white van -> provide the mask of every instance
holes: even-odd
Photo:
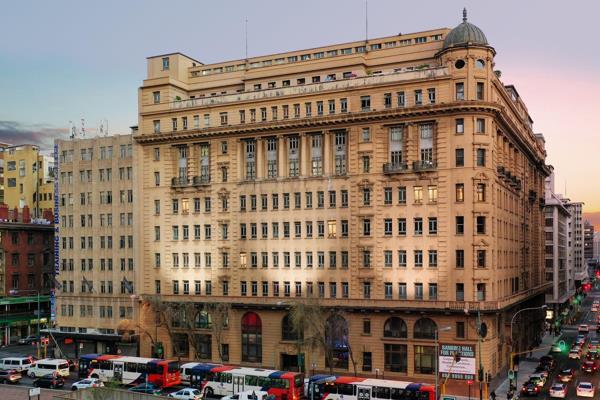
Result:
[[[190,379],[190,371],[191,369],[200,364],[197,362],[189,362],[191,363],[186,363],[181,365],[180,368],[180,381],[185,382],[189,383]]]
[[[32,359],[28,357],[8,357],[0,360],[0,370],[9,370],[13,369],[19,372],[27,371],[31,367],[32,363]]]
[[[69,365],[67,360],[63,359],[43,359],[37,361],[30,367],[27,375],[32,378],[39,377],[50,374],[55,374],[62,377],[69,377]]]

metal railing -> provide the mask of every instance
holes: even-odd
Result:
[[[173,177],[171,182],[171,186],[174,187],[182,187],[189,186],[190,182],[189,178],[187,177]]]
[[[193,185],[195,186],[206,185],[210,184],[210,176],[208,175],[201,175],[199,176],[194,176],[193,179]]]
[[[427,160],[420,160],[418,161],[414,161],[413,164],[413,170],[416,171],[422,171],[433,170],[437,168],[437,165],[435,161]]]
[[[383,172],[387,174],[409,172],[408,165],[405,163],[385,163],[383,166]]]

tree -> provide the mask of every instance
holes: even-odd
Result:
[[[219,356],[219,361],[223,362],[222,342],[224,329],[229,325],[229,317],[231,310],[231,303],[205,303],[204,309],[210,314],[212,321],[211,329],[215,339]]]
[[[342,312],[333,308],[327,309],[321,306],[317,299],[309,299],[305,301],[294,302],[290,311],[290,318],[295,331],[304,334],[302,340],[302,334],[298,335],[300,344],[307,348],[312,352],[316,349],[323,351],[330,374],[333,374],[335,349],[338,344],[347,350],[349,358],[353,366],[354,374],[357,375],[357,363],[354,357],[348,338],[349,331],[347,321]]]

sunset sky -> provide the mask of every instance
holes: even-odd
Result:
[[[179,51],[205,62],[244,58],[244,20],[248,18],[248,53],[253,56],[363,39],[365,34],[365,0],[316,1],[248,0],[211,2],[175,0],[171,2],[148,0],[81,2],[57,0],[52,2],[23,0],[4,4],[0,38],[0,140],[12,143],[35,142],[47,147],[57,137],[66,137],[70,121],[85,119],[89,132],[95,131],[101,120],[108,118],[110,133],[127,133],[131,125],[137,124],[137,89],[145,75],[146,56]],[[596,225],[600,227],[600,187],[598,183],[600,152],[600,126],[593,117],[600,115],[600,54],[597,50],[597,18],[600,13],[600,1],[551,2],[538,0],[464,1],[447,0],[420,2],[389,0],[369,0],[368,37],[375,37],[455,26],[461,22],[463,5],[468,8],[469,21],[480,27],[497,51],[496,68],[501,70],[503,83],[514,84],[528,106],[536,132],[543,133],[546,139],[549,164],[555,166],[557,190],[574,200],[585,202],[585,213],[596,212]]]

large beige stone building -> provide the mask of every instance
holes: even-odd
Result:
[[[134,230],[133,201],[138,198],[133,194],[132,135],[116,135],[84,139],[57,140],[59,169],[58,179],[59,223],[58,229],[60,266],[56,279],[60,284],[57,294],[57,331],[53,334],[58,338],[63,352],[69,356],[88,353],[137,353],[136,344],[124,343],[119,331],[125,321],[135,321],[136,298],[134,252]],[[125,330],[135,330],[135,325],[130,323],[124,326]]]
[[[165,327],[151,311],[141,317],[147,333],[142,339],[141,354],[150,355],[153,341],[163,342],[165,355],[289,369],[327,370],[324,350],[302,346],[303,357],[297,360],[297,342],[286,315],[295,303],[317,298],[321,307],[342,310],[349,333],[330,341],[335,371],[351,373],[350,348],[360,374],[433,380],[436,330],[441,344],[478,345],[477,314],[488,329],[475,354],[486,374],[495,375],[508,364],[510,319],[521,307],[542,305],[548,284],[544,279],[543,218],[545,155],[543,140],[535,137],[526,106],[513,86],[505,86],[494,66],[495,52],[481,31],[465,20],[457,27],[387,37],[208,65],[179,53],[148,57],[148,75],[139,91],[139,131],[134,135],[137,203],[136,213],[138,288],[143,301],[157,293],[165,304],[226,303],[232,307],[227,328],[217,337],[205,313],[197,315],[194,330],[180,321]],[[541,312],[532,312],[516,321],[515,348],[528,346],[544,320]]]

